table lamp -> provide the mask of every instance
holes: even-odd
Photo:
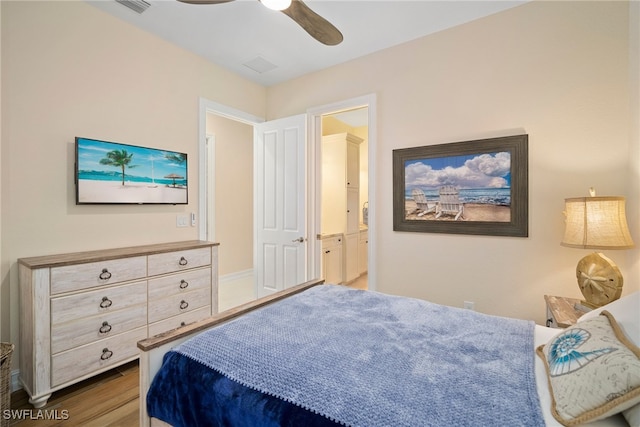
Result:
[[[560,245],[568,247],[590,249],[628,249],[634,247],[634,243],[630,235],[625,214],[625,198],[616,196],[596,197],[595,192],[591,189],[591,197],[569,198],[565,199],[565,210],[566,224],[564,236]],[[576,267],[576,275],[579,287],[584,298],[582,304],[587,310],[597,308],[615,300],[621,296],[623,284],[623,277],[619,269],[613,261],[602,254],[594,252],[581,259]]]

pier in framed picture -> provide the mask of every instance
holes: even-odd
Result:
[[[402,231],[528,237],[528,134],[393,150],[393,215],[394,231]]]

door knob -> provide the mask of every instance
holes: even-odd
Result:
[[[292,240],[292,242],[297,242],[302,243],[306,241],[306,238],[301,236],[302,237],[300,237],[296,239]]]

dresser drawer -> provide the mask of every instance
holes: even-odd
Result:
[[[52,326],[67,322],[81,319],[87,317],[118,311],[133,306],[146,303],[147,299],[147,282],[143,281],[125,285],[107,287],[103,289],[65,296],[53,298],[51,300],[51,322]]]
[[[52,326],[51,337],[51,348],[52,354],[54,354],[122,333],[137,328],[147,325],[147,304],[140,304],[126,309],[110,312],[105,314],[81,319]]]
[[[211,288],[204,288],[172,296],[155,301],[149,304],[148,315],[148,323],[155,322],[208,305],[211,305]]]
[[[198,289],[211,287],[211,268],[203,268],[205,269],[190,270],[154,279],[150,279],[148,283],[148,294],[150,302],[172,295],[189,292]]]
[[[54,355],[51,362],[51,381],[53,387],[89,374],[94,374],[98,371],[114,366],[126,360],[135,358],[138,354],[137,342],[147,337],[147,328],[143,327],[84,346]]]
[[[169,273],[210,265],[211,263],[211,248],[200,248],[198,249],[185,250],[151,255],[148,256],[148,275],[152,276]]]
[[[146,256],[135,257],[80,264],[51,268],[51,295],[112,284],[146,277],[147,273],[147,257]]]
[[[153,323],[149,325],[149,336],[153,336],[189,324],[206,318],[211,316],[211,306],[208,305],[204,307],[180,314],[158,322]]]

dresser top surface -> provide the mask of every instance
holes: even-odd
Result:
[[[197,240],[174,242],[136,246],[90,251],[31,257],[18,259],[18,263],[32,269],[41,268],[47,268],[82,263],[95,262],[113,259],[157,254],[181,250],[197,249],[207,247],[218,246],[219,243]]]

